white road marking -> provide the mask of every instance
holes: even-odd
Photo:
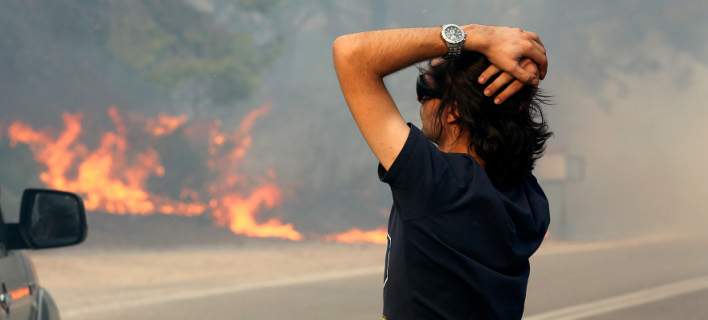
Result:
[[[375,274],[383,274],[383,266],[372,267],[302,276],[285,279],[263,282],[197,290],[192,290],[181,292],[176,292],[172,291],[132,300],[114,301],[113,302],[70,309],[62,312],[63,317],[68,318],[80,317],[88,314],[103,313],[110,311],[162,303],[196,299],[259,289],[288,286],[312,283],[344,279]]]
[[[557,242],[553,243],[549,246],[544,243],[532,257],[532,259],[537,256],[561,254],[567,254],[597,251],[624,248],[635,247],[684,239],[690,236],[673,233],[664,233],[662,234],[655,234],[647,236],[617,240],[598,241],[586,242]]]
[[[705,276],[664,285],[617,296],[592,302],[564,308],[522,318],[525,320],[572,320],[581,319],[614,311],[649,303],[676,296],[706,289],[708,289],[708,276]]]
[[[371,266],[363,268],[333,272],[299,276],[271,281],[201,289],[176,292],[172,289],[148,289],[138,293],[118,294],[103,297],[89,301],[83,300],[79,306],[68,306],[62,313],[63,317],[73,319],[92,314],[99,314],[117,310],[171,302],[188,300],[268,288],[281,287],[351,278],[361,276],[368,276],[378,274],[383,274],[384,266]],[[545,248],[541,247],[533,256],[539,256],[619,249],[625,247],[640,246],[658,242],[662,242],[676,239],[672,236],[665,237],[641,238],[583,244],[565,244]]]

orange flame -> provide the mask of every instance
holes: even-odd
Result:
[[[236,175],[238,167],[250,149],[253,140],[250,132],[256,120],[269,112],[270,105],[266,104],[249,112],[242,120],[237,130],[232,134],[222,133],[219,129],[220,123],[216,122],[210,133],[210,153],[213,157],[210,161],[210,168],[214,171],[218,172],[221,179],[210,186],[211,194],[216,195],[209,205],[214,209],[214,217],[218,224],[228,226],[233,233],[254,237],[268,237],[292,240],[302,240],[303,236],[296,230],[292,224],[286,224],[277,219],[269,219],[261,223],[257,222],[256,217],[262,207],[272,209],[281,203],[281,196],[280,189],[272,183],[261,184],[245,198],[242,194],[230,192],[245,183],[246,177]],[[220,152],[224,146],[233,146],[233,149]]]
[[[147,121],[146,130],[154,136],[157,137],[173,134],[172,133],[188,121],[187,115],[173,116],[160,113],[156,119],[150,119]]]
[[[219,200],[219,204],[215,210],[214,214],[217,222],[228,226],[233,233],[254,237],[269,237],[293,240],[303,240],[302,235],[296,231],[292,224],[285,224],[278,220],[273,218],[261,223],[256,222],[255,215],[260,207],[264,206],[271,209],[278,205],[280,201],[280,191],[275,185],[265,185],[258,188],[247,197],[244,197],[238,194],[231,194]]]
[[[47,132],[40,132],[21,122],[13,122],[8,130],[11,146],[21,143],[28,144],[35,155],[35,159],[47,168],[40,175],[40,180],[49,187],[64,190],[69,190],[83,194],[86,208],[90,210],[102,209],[110,213],[147,215],[152,213],[175,214],[188,216],[201,215],[207,207],[200,203],[184,203],[151,194],[145,187],[148,178],[153,175],[158,176],[164,175],[164,169],[161,164],[158,153],[151,148],[138,153],[131,163],[127,163],[127,152],[126,127],[116,107],[112,106],[107,109],[117,131],[104,133],[101,137],[99,146],[94,151],[77,141],[82,131],[80,114],[65,114],[63,117],[65,129],[55,140]],[[69,172],[72,168],[76,168],[76,176],[70,179]]]
[[[247,188],[250,182],[247,177],[238,175],[238,167],[247,154],[253,142],[250,131],[257,119],[268,113],[270,106],[265,105],[249,112],[233,134],[223,133],[219,130],[221,123],[215,120],[208,136],[210,158],[208,164],[216,179],[209,186],[207,192],[200,192],[184,187],[180,193],[180,201],[152,193],[147,188],[147,182],[152,177],[161,177],[166,174],[158,152],[149,146],[139,151],[132,151],[127,138],[128,129],[125,121],[115,106],[109,107],[107,112],[116,130],[103,133],[96,148],[92,149],[79,141],[82,131],[82,114],[63,114],[64,129],[55,137],[46,131],[37,130],[25,123],[18,121],[12,123],[7,130],[11,145],[24,144],[29,146],[37,162],[43,165],[44,169],[40,174],[40,180],[49,187],[77,192],[83,195],[87,210],[100,210],[115,214],[132,214],[141,215],[158,214],[192,216],[203,215],[209,208],[216,223],[229,228],[233,233],[251,237],[269,237],[300,241],[303,237],[293,226],[273,217],[260,223],[257,218],[262,209],[273,209],[281,203],[280,189],[272,182],[262,182],[245,195],[237,191]],[[178,128],[189,125],[187,117],[159,114],[157,118],[144,120],[146,131],[155,139],[174,133]],[[208,204],[200,199],[205,193],[210,196]]]
[[[210,121],[207,127],[199,126],[205,122],[189,122],[185,115],[175,116],[160,114],[155,118],[138,118],[151,138],[147,139],[148,145],[160,138],[173,134],[180,128],[185,128],[182,133],[196,141],[200,138],[208,140],[209,152],[208,167],[215,177],[206,190],[201,191],[183,187],[179,195],[180,201],[150,192],[147,187],[148,180],[153,177],[163,177],[166,173],[158,152],[149,146],[137,151],[128,141],[128,125],[115,106],[108,107],[107,113],[115,129],[101,134],[98,144],[94,149],[80,142],[83,114],[63,114],[64,129],[54,137],[49,131],[36,129],[28,124],[18,121],[11,123],[7,129],[10,145],[27,144],[34,155],[35,160],[44,167],[39,179],[49,187],[77,192],[83,195],[88,210],[101,210],[109,213],[143,215],[157,214],[191,216],[203,215],[209,210],[216,224],[227,228],[235,234],[251,237],[302,240],[303,236],[293,225],[276,218],[258,219],[263,210],[272,210],[282,203],[282,195],[278,186],[271,181],[276,177],[273,169],[268,170],[268,181],[253,182],[252,177],[240,175],[238,170],[253,144],[253,139],[250,133],[256,121],[270,111],[270,105],[266,104],[249,112],[233,132],[222,132],[220,120]],[[325,236],[325,240],[343,243],[365,243],[386,244],[386,227],[371,230],[354,228],[344,232]],[[249,187],[251,192],[239,192]],[[201,200],[208,195],[209,201]]]
[[[370,230],[364,230],[357,228],[353,228],[347,231],[341,233],[325,236],[325,240],[332,241],[349,244],[360,243],[387,244],[387,228],[383,226],[376,229]]]

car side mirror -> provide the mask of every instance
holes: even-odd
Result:
[[[50,248],[74,245],[80,243],[85,240],[87,232],[87,226],[84,206],[81,198],[75,194],[67,192],[44,189],[27,189],[23,192],[20,213],[19,231],[26,244],[31,248],[35,249]]]

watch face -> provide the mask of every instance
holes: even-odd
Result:
[[[443,36],[445,40],[451,43],[458,43],[464,40],[465,36],[465,35],[461,28],[455,25],[447,25],[443,30]]]

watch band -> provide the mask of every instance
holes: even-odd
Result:
[[[447,60],[455,58],[462,54],[462,50],[463,46],[462,43],[452,44],[454,43],[447,43],[448,48],[448,52],[443,57],[443,59]]]
[[[443,59],[451,59],[460,56],[462,53],[463,49],[467,36],[463,29],[459,26],[454,24],[447,24],[442,26],[441,31],[441,36],[447,45],[448,51],[443,57]],[[447,37],[445,33],[447,28],[455,28],[462,32],[463,38],[459,41],[452,40]]]

